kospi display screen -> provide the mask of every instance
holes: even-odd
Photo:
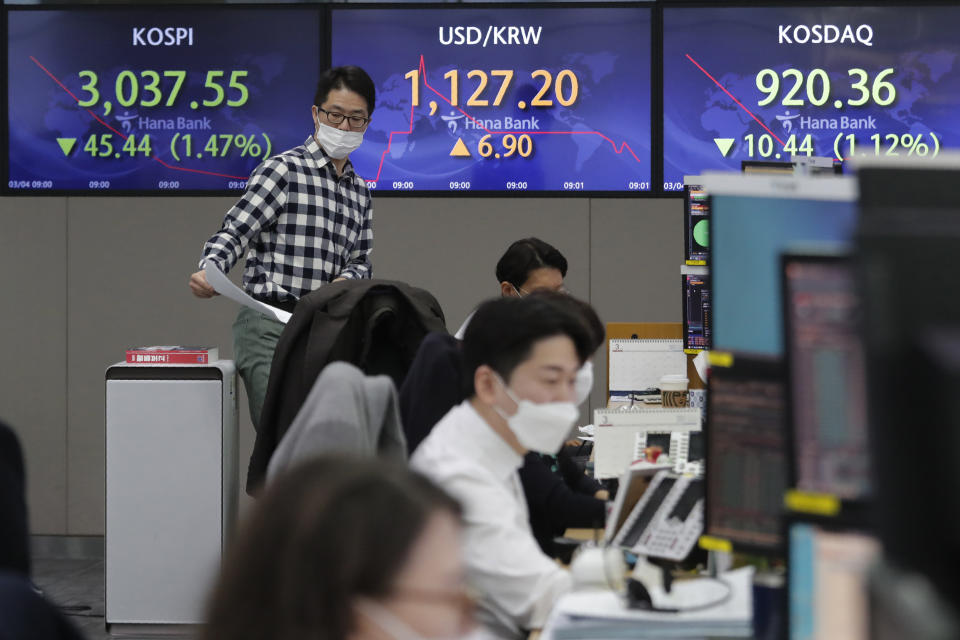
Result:
[[[242,191],[252,169],[267,156],[303,143],[314,130],[310,113],[321,63],[322,11],[316,8],[274,7],[162,7],[6,8],[7,42],[7,192],[115,192]]]
[[[457,7],[332,9],[332,64],[358,64],[370,73],[377,85],[377,104],[361,148],[350,156],[356,169],[375,192],[431,191],[438,192],[642,192],[651,190],[651,9],[637,6],[505,6],[463,5]]]
[[[787,161],[791,155],[833,157],[840,160],[878,155],[934,157],[945,147],[960,146],[960,40],[960,6],[910,6],[681,8],[663,9],[664,189],[683,190],[683,176],[711,169],[739,170],[742,161]]]

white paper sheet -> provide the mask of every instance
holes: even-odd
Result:
[[[726,586],[716,580],[707,578],[674,581],[672,594],[665,594],[661,588],[654,588],[651,592],[651,598],[657,607],[695,608],[694,610],[669,613],[626,608],[622,596],[611,591],[575,592],[562,597],[555,607],[561,613],[571,617],[600,618],[611,620],[640,620],[648,622],[664,622],[678,625],[696,621],[708,621],[714,623],[734,622],[749,623],[752,615],[752,589],[753,567],[744,567],[721,575]],[[711,602],[718,602],[715,607],[697,608]],[[729,590],[729,597],[723,597]]]
[[[289,321],[292,314],[254,299],[228,279],[224,273],[213,262],[208,260],[204,264],[204,270],[208,283],[220,294],[234,301],[272,317],[285,324]]]

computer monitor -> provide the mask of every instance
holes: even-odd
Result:
[[[708,381],[706,433],[706,534],[731,541],[734,549],[779,553],[782,549],[782,529],[780,520],[787,477],[785,446],[785,390],[783,366],[778,358],[744,356],[735,353],[729,366],[712,365]]]
[[[945,149],[960,147],[957,113],[960,106],[960,69],[956,34],[960,29],[960,5],[943,2],[776,2],[713,2],[659,2],[662,28],[662,149],[664,189],[682,190],[681,177],[711,169],[739,170],[741,160],[785,161],[807,156],[853,158],[891,154],[931,157]],[[855,42],[858,28],[861,35],[874,34],[868,42]]]
[[[0,139],[0,192],[12,195],[166,196],[205,195],[241,196],[253,169],[272,156],[303,143],[313,128],[309,112],[314,100],[318,75],[327,68],[328,28],[326,5],[248,5],[220,3],[97,2],[3,3],[2,18],[4,41],[3,135]],[[280,37],[250,37],[259,32],[284,35]]]
[[[848,528],[824,521],[808,520],[793,520],[788,527],[788,594],[789,640],[868,640],[870,616],[868,593],[869,571],[880,556],[881,545],[876,536],[859,528]]]
[[[783,351],[779,265],[780,254],[786,249],[843,248],[851,241],[855,229],[857,187],[853,178],[841,176],[760,176],[705,172],[703,178],[705,188],[710,195],[710,279],[712,319],[712,348],[771,356],[781,356]]]
[[[870,488],[870,469],[867,431],[865,363],[860,330],[860,304],[851,257],[839,254],[786,254],[782,258],[782,280],[788,411],[789,485],[802,491],[830,494],[846,500],[860,500],[868,497]]]
[[[702,274],[682,274],[682,281],[684,301],[683,309],[684,349],[709,349],[711,344],[711,309],[710,290],[706,273]]]
[[[925,574],[941,594],[960,611],[960,514],[955,506],[960,489],[960,405],[956,399],[960,383],[960,300],[953,275],[960,243],[960,223],[955,186],[960,182],[960,155],[942,153],[934,159],[863,163],[858,169],[862,209],[857,251],[865,319],[864,327],[871,454],[876,471],[874,477],[879,530],[888,559],[906,570]]]
[[[702,186],[697,181],[699,177],[685,177],[684,197],[685,225],[685,261],[689,264],[705,265],[708,257],[709,235],[709,204],[707,195]]]
[[[377,109],[365,133],[364,144],[349,156],[356,172],[365,178],[375,196],[383,193],[453,195],[478,192],[512,197],[527,192],[586,196],[596,192],[619,193],[652,192],[652,99],[660,85],[653,82],[653,5],[649,3],[461,3],[393,3],[332,3],[329,8],[331,64],[363,67],[376,82]]]

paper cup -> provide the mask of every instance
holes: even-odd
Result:
[[[661,377],[660,382],[660,387],[663,407],[684,407],[688,406],[688,397],[687,390],[689,381],[685,375],[666,375]]]

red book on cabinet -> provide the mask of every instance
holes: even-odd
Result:
[[[131,348],[126,351],[126,362],[133,364],[207,364],[219,359],[217,347],[165,346],[145,346]]]

